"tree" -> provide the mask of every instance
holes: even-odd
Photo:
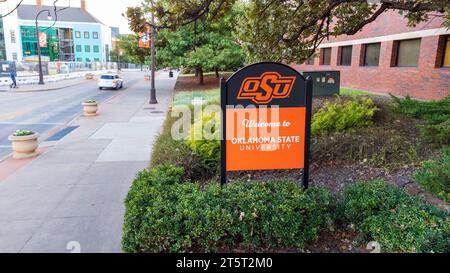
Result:
[[[245,55],[234,34],[234,31],[237,27],[235,18],[243,14],[242,9],[238,6],[229,13],[212,22],[204,19],[196,21],[192,24],[181,25],[176,28],[167,28],[163,27],[158,30],[156,38],[156,58],[158,67],[183,67],[195,70],[200,84],[204,84],[203,73],[215,69],[217,75],[219,70],[231,69],[242,66],[245,59]],[[137,8],[129,8],[127,12],[131,29],[135,31],[141,31],[145,26],[144,11],[147,7],[143,6],[139,11]]]
[[[146,48],[139,48],[139,35],[135,34],[129,34],[131,35],[121,36],[121,37],[118,43],[118,48],[123,49],[123,55],[121,58],[121,62],[126,62],[125,60],[129,60],[127,62],[129,62],[142,65],[146,64],[148,59],[150,55],[150,49]]]
[[[375,0],[369,1],[363,0],[250,0],[243,2],[246,10],[244,20],[240,20],[240,34],[241,40],[252,60],[269,60],[295,62],[302,62],[314,53],[318,45],[326,38],[343,34],[352,35],[358,32],[366,25],[377,19],[380,15],[389,10],[397,10],[407,18],[410,26],[438,17],[443,18],[443,26],[450,27],[450,0]],[[157,14],[160,28],[174,28],[194,23],[200,20],[204,20],[214,22],[230,12],[232,6],[238,0],[159,0],[153,9]]]

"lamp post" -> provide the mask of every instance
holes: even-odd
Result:
[[[154,13],[152,10],[151,17],[151,24],[149,24],[150,28],[151,45],[151,82],[150,99],[149,104],[157,104],[155,82],[155,68],[156,70],[155,61],[155,24]],[[152,9],[153,7],[153,1],[151,1]]]
[[[44,12],[46,12],[48,13],[48,17],[47,17],[49,21],[53,19],[52,18],[50,10],[46,9],[44,9],[37,13],[35,20],[36,32],[38,57],[39,69],[39,83],[40,85],[44,85],[44,78],[42,68],[41,48],[39,38],[39,30],[38,19],[40,15]]]

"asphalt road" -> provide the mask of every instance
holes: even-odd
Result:
[[[0,92],[0,160],[11,153],[10,143],[7,137],[17,130],[29,130],[37,132],[41,135],[40,142],[44,141],[59,131],[64,130],[73,119],[83,112],[81,104],[83,100],[92,99],[101,102],[116,95],[121,92],[127,92],[128,87],[142,79],[144,74],[140,72],[127,72],[122,74],[124,81],[124,88],[118,91],[114,90],[99,90],[96,81],[83,81],[78,85],[58,90],[37,92]]]

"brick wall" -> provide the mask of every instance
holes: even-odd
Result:
[[[392,66],[392,60],[395,58],[394,41],[385,41],[381,42],[379,66],[369,67],[360,65],[363,48],[362,44],[357,44],[353,45],[351,66],[342,66],[338,64],[339,47],[336,46],[332,48],[332,57],[330,65],[319,65],[320,56],[315,57],[314,65],[294,65],[295,69],[308,71],[319,70],[341,70],[341,86],[356,89],[373,91],[383,93],[390,93],[403,96],[409,95],[417,98],[429,100],[434,99],[442,99],[450,94],[450,68],[445,68],[439,67],[440,55],[442,47],[442,42],[440,39],[444,36],[428,36],[421,39],[419,62],[417,67],[398,67]],[[332,38],[329,42],[345,41],[366,38],[396,34],[427,29],[440,28],[440,21],[434,20],[427,24],[421,24],[415,28],[410,28],[406,26],[406,21],[395,13],[389,11],[377,21],[367,26],[360,32],[353,36],[343,36]]]

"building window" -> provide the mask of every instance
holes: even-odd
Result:
[[[394,43],[394,50],[396,50],[396,60],[395,65],[401,67],[417,67],[420,53],[420,49],[421,39],[412,39],[410,40],[406,40],[398,41]]]
[[[330,48],[323,48],[321,52],[321,65],[330,65],[331,63],[331,55],[332,49]]]
[[[90,58],[86,58],[86,62],[91,62]]]
[[[93,47],[93,52],[98,53],[99,53],[99,46],[95,45]]]
[[[80,45],[76,45],[76,52],[82,52],[82,46]]]
[[[76,31],[75,33],[75,37],[77,38],[81,38],[81,32],[80,31]]]
[[[444,46],[442,63],[442,67],[445,67],[450,68],[450,35],[445,37],[444,38]]]
[[[89,32],[85,31],[84,33],[84,37],[85,39],[89,39],[90,37],[90,36]]]
[[[16,43],[16,34],[14,30],[11,30],[10,33],[11,39],[11,43],[14,43],[12,44]]]
[[[77,58],[77,62],[82,62],[82,58]]]
[[[98,39],[98,32],[93,32],[93,39]]]
[[[352,46],[342,46],[344,47],[340,47],[340,57],[339,64],[343,66],[351,66],[352,54]]]
[[[17,61],[18,59],[18,54],[15,52],[13,52],[12,55],[13,61]]]
[[[96,62],[99,62],[100,61],[99,58],[94,58],[95,63]]]
[[[375,43],[371,44],[368,44],[364,45],[364,60],[363,65],[366,66],[378,66],[379,64],[379,60],[381,43]]]
[[[85,45],[85,52],[90,52],[91,50],[91,49],[90,45]]]

